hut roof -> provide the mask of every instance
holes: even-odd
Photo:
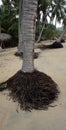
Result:
[[[11,39],[11,35],[4,33],[0,33],[0,41],[3,42],[1,41],[6,41]]]

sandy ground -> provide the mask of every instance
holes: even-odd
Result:
[[[43,72],[44,72],[52,77],[57,83],[60,89],[61,93],[60,93],[58,101],[51,105],[48,110],[40,110],[42,111],[35,110],[31,111],[33,112],[28,112],[22,111],[20,110],[18,105],[11,100],[10,101],[8,95],[7,97],[8,91],[1,92],[0,95],[0,130],[66,130],[66,43],[64,43],[64,48],[60,49],[56,49],[50,50],[50,49],[42,51],[41,51],[38,49],[36,50],[40,52],[40,54],[38,59],[35,59],[35,67],[39,70]],[[13,49],[8,49],[5,51],[0,53],[0,82],[2,82],[6,80],[13,75],[20,69],[21,69],[22,64],[22,60],[18,57],[15,57],[14,54],[16,52],[16,48],[11,48]],[[19,112],[16,111],[18,110]],[[53,107],[54,106],[56,107]]]

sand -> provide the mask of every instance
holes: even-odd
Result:
[[[0,95],[0,130],[66,130],[66,43],[64,43],[64,48],[59,49],[55,49],[51,50],[49,49],[41,51],[40,49],[36,49],[36,51],[40,52],[39,58],[34,60],[35,64],[35,68],[36,68],[41,71],[51,76],[53,79],[58,85],[61,92],[57,101],[50,105],[51,106],[47,109],[49,110],[40,110],[42,111],[36,110],[32,110],[32,112],[29,112],[21,111],[17,103],[16,103],[11,100],[9,100],[8,93],[8,91],[1,92]],[[14,56],[15,51],[16,53],[17,48],[9,48],[11,49],[7,49],[3,52],[0,52],[0,82],[2,82],[6,80],[16,73],[22,66],[22,62],[21,58],[17,57]],[[48,42],[44,43],[47,44]]]

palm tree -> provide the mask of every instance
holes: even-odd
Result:
[[[25,72],[33,72],[34,70],[33,54],[34,52],[34,41],[35,43],[34,35],[35,31],[34,33],[35,20],[36,18],[37,4],[38,1],[36,0],[32,0],[34,1],[28,0],[29,1],[25,0],[23,2],[23,7],[22,11],[23,9],[22,24],[22,32],[23,38],[22,36],[23,46],[23,62],[22,71]]]
[[[9,14],[10,14],[12,6],[11,8],[11,1],[9,0],[2,0],[4,10],[7,12],[9,12]]]
[[[63,22],[64,26],[63,27],[63,31],[61,35],[56,41],[57,43],[61,43],[62,41],[63,38],[64,40],[64,35],[66,32],[66,18],[64,18]]]
[[[50,13],[50,9],[52,5],[52,0],[46,0],[48,1],[44,0],[39,0],[40,6],[40,10],[38,11],[42,10],[43,14],[43,22],[41,30],[37,40],[37,43],[40,42],[42,34],[46,24],[47,24],[47,16],[51,16],[49,15]]]
[[[51,16],[53,20],[55,16],[56,17],[56,21],[60,22],[60,20],[64,18],[65,14],[65,9],[64,4],[65,0],[54,0],[53,4],[52,5],[52,12]]]
[[[22,7],[23,9],[22,3],[23,5],[23,0],[20,0],[19,3],[19,19],[18,30],[19,34],[18,32],[19,37],[18,42],[18,51],[14,54],[17,56],[22,56],[23,58],[23,47],[22,34],[23,27],[21,23],[22,23],[22,18],[23,20],[22,16],[23,18],[22,14],[23,16],[23,11]],[[34,53],[33,51],[33,58],[37,58],[38,57],[38,53]],[[33,25],[35,28],[36,15],[35,17],[34,19],[33,23],[34,21]],[[35,30],[35,29],[34,27],[34,32],[35,32]],[[34,34],[34,36],[35,37],[35,34],[35,33]],[[34,41],[36,39],[34,38]]]
[[[56,16],[56,21],[59,21],[60,22],[62,18],[63,20],[65,16],[65,12],[66,10],[64,6],[65,2],[65,0],[49,0],[51,1],[47,2],[46,11],[48,11],[48,14],[46,16],[48,15],[48,17],[51,12],[50,20],[53,20]],[[42,28],[38,38],[37,42],[40,42],[41,37],[44,29],[45,28],[45,24],[46,18],[45,16],[45,20]],[[44,0],[43,1],[44,3]],[[43,7],[44,7],[44,6],[43,5]],[[56,22],[55,21],[55,23],[56,23]]]
[[[38,0],[23,0],[22,5],[22,11],[21,30],[22,34],[23,50],[23,62],[22,69],[19,71],[12,77],[5,82],[0,85],[5,84],[7,86],[10,91],[10,96],[12,96],[12,98],[18,101],[21,107],[21,108],[26,109],[33,109],[31,108],[38,109],[43,108],[43,109],[49,105],[51,103],[57,98],[58,94],[57,84],[48,76],[45,74],[34,69],[34,61],[33,56],[34,50],[35,34],[35,22],[37,7]]]

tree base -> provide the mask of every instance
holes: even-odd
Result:
[[[10,93],[9,95],[13,100],[18,102],[21,108],[21,109],[26,110],[37,109],[41,109],[48,108],[49,104],[50,104],[55,100],[58,98],[59,91],[57,87],[57,85],[50,77],[43,73],[36,70],[32,73],[25,73],[21,71],[18,71],[14,76],[9,79],[4,83],[7,83],[7,87]],[[2,84],[4,84],[3,82],[0,86],[2,86]]]
[[[23,58],[23,52],[17,52],[16,51],[15,56],[19,56],[19,57]],[[38,58],[39,54],[40,53],[35,52],[33,58],[36,59]]]
[[[65,40],[63,39],[61,39],[61,43],[65,43]]]

